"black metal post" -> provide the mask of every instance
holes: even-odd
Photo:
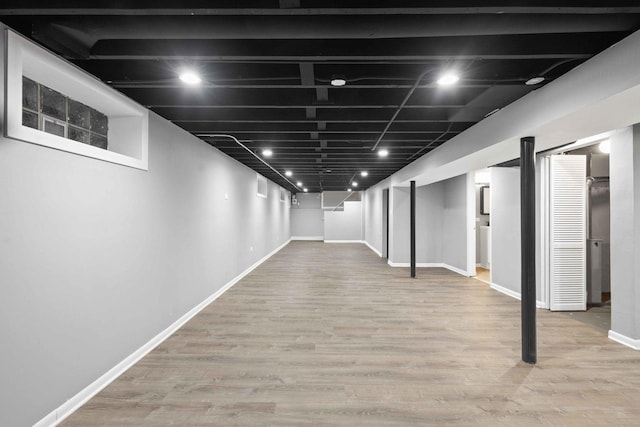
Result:
[[[535,152],[535,137],[530,137],[521,138],[520,150],[521,184],[520,198],[521,216],[521,311],[522,333],[522,361],[531,364],[535,364],[537,360],[536,339],[536,287],[535,264]]]
[[[414,278],[416,277],[416,237],[415,200],[415,196],[416,190],[415,181],[410,181],[410,240],[411,248],[410,253],[411,277]]]

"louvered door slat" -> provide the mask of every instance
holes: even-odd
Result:
[[[585,222],[586,208],[586,156],[580,155],[564,155],[562,156],[551,156],[550,203],[550,224],[551,230],[550,243],[550,309],[556,311],[577,311],[586,309],[586,226]]]

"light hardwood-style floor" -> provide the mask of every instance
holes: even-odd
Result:
[[[219,298],[176,333],[66,420],[64,426],[276,426],[479,425],[502,426],[543,425],[640,425],[640,353],[609,340],[605,332],[558,313],[538,310],[538,365],[532,366],[520,362],[520,303],[477,282],[440,268],[418,269],[418,279],[411,279],[407,268],[391,268],[364,245],[292,242]]]

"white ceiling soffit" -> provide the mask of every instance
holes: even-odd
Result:
[[[408,186],[410,180],[415,180],[418,185],[425,185],[519,157],[519,142],[521,137],[530,136],[536,137],[536,151],[542,151],[586,137],[631,125],[640,122],[640,30],[594,57],[558,79],[518,100],[458,135],[445,144],[405,167],[391,176],[392,186]]]

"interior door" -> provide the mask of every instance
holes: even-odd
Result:
[[[550,310],[555,311],[586,311],[586,155],[553,155],[550,159],[550,289]]]

